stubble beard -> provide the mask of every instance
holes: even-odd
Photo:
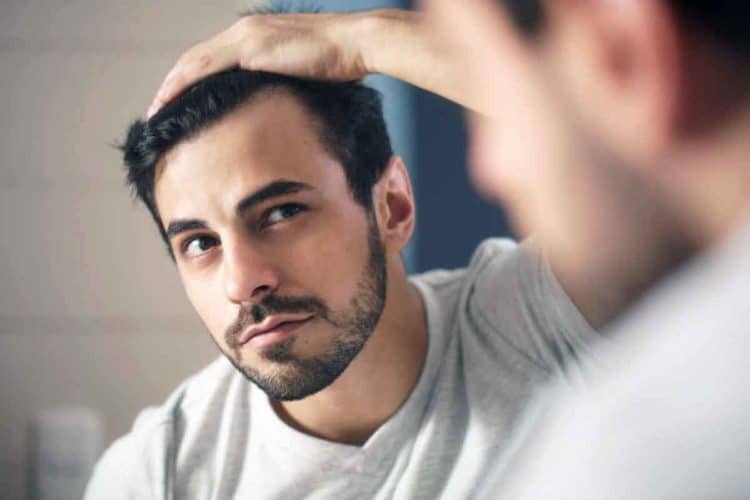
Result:
[[[369,258],[347,308],[340,311],[332,311],[323,300],[316,297],[287,298],[268,295],[260,303],[241,309],[236,322],[226,330],[225,340],[230,352],[223,352],[237,370],[267,394],[272,400],[283,401],[300,400],[325,388],[335,381],[364,347],[375,328],[385,306],[387,277],[385,252],[374,217],[368,217],[368,236]],[[242,355],[237,341],[238,335],[247,325],[260,322],[268,315],[280,313],[311,313],[334,327],[332,344],[327,352],[316,356],[304,357],[294,353],[295,337],[288,338],[265,348],[257,353],[272,366],[262,369],[243,363]]]

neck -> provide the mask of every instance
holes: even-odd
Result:
[[[394,414],[408,398],[417,383],[426,358],[427,336],[424,306],[418,291],[407,280],[400,262],[389,263],[386,302],[380,319],[376,328],[362,350],[334,383],[321,391],[300,401],[273,403],[276,413],[288,424],[305,433],[332,441],[356,445],[361,445],[387,420]]]

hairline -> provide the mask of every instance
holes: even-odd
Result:
[[[344,163],[326,142],[323,136],[325,125],[323,121],[294,90],[291,86],[276,82],[250,94],[235,107],[213,121],[200,127],[173,144],[160,154],[153,167],[153,181],[151,191],[153,208],[159,220],[159,230],[167,245],[170,255],[174,259],[170,241],[167,235],[164,220],[157,203],[157,184],[167,167],[167,157],[174,149],[183,144],[199,140],[204,134],[234,115],[239,113],[261,100],[272,98],[276,95],[287,96],[297,103],[306,118],[306,125],[314,135],[317,143],[322,149],[338,166],[342,170],[349,195],[356,204],[361,206],[369,214],[372,210],[372,199],[370,195],[368,203],[362,203],[355,192],[348,179],[348,174]]]

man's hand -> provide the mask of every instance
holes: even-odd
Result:
[[[251,15],[242,18],[228,29],[214,37],[193,47],[184,53],[164,80],[148,112],[149,117],[190,85],[209,75],[238,66],[245,69],[272,72],[307,78],[336,81],[349,81],[361,79],[369,72],[364,62],[361,46],[362,34],[368,27],[368,13],[349,13],[345,14],[307,14]],[[378,11],[372,11],[371,16],[377,15]]]
[[[466,87],[467,54],[450,49],[423,21],[421,13],[396,9],[382,9],[357,13],[252,15],[241,19],[225,31],[185,52],[163,82],[148,112],[149,117],[190,85],[211,74],[235,67],[277,73],[306,78],[335,81],[359,80],[371,73],[381,73],[407,82],[437,94],[475,111],[483,112],[488,106]]]

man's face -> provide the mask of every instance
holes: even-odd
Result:
[[[299,102],[284,91],[274,90],[263,93],[193,138],[177,145],[165,155],[158,166],[155,187],[156,203],[171,244],[187,295],[208,329],[215,343],[235,366],[274,399],[293,401],[314,393],[332,383],[359,352],[378,322],[385,301],[386,267],[384,251],[375,218],[352,198],[342,166],[322,148],[311,118]]]

